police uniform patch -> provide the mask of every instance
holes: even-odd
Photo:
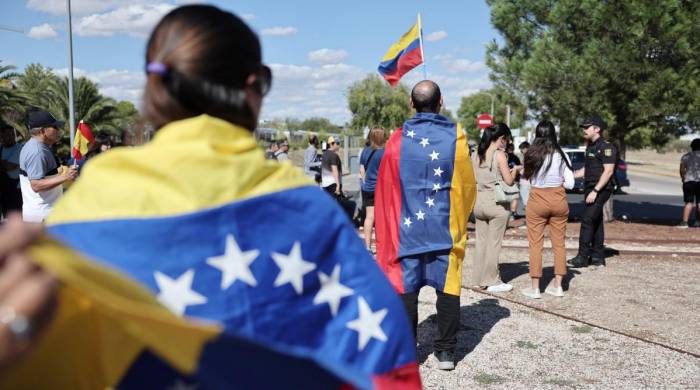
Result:
[[[608,157],[612,156],[612,149],[608,148],[609,149],[605,149],[604,152],[605,156]]]

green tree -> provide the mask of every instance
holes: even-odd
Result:
[[[491,94],[494,98],[494,111],[493,116],[495,122],[506,122],[506,106],[510,104],[510,127],[514,129],[520,128],[524,125],[526,118],[527,107],[516,95],[506,93],[506,91],[500,88],[491,88],[493,89],[478,92],[471,95],[462,97],[461,103],[457,113],[458,119],[466,130],[470,140],[478,141],[481,129],[476,126],[476,118],[481,114],[490,112],[491,108]]]
[[[623,154],[627,142],[636,129],[646,128],[652,131],[652,142],[662,142],[679,133],[700,128],[700,26],[700,3],[680,0],[636,1],[525,0],[516,2],[509,0],[486,0],[491,7],[491,23],[503,35],[502,43],[494,41],[487,46],[487,63],[492,70],[491,77],[497,86],[512,92],[525,101],[538,118],[548,118],[561,124],[563,142],[580,142],[580,133],[575,126],[582,117],[591,113],[600,113],[610,125],[607,137],[619,143]]]
[[[305,120],[301,123],[301,129],[311,132],[318,133],[323,130],[327,132],[338,133],[338,126],[334,125],[331,121],[326,118],[313,117]]]
[[[14,72],[15,67],[11,65],[4,65],[0,63],[0,119],[20,131],[24,133],[24,126],[22,125],[26,104],[26,99],[25,95],[21,93],[15,85],[15,82],[19,75]]]
[[[400,84],[394,89],[377,75],[370,75],[364,79],[353,84],[349,87],[347,95],[349,110],[353,113],[349,128],[351,134],[360,136],[365,127],[381,126],[387,129],[395,129],[401,126],[411,115],[409,103],[410,92],[405,85]]]

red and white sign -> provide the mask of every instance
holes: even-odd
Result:
[[[482,129],[486,128],[492,125],[493,125],[493,118],[487,113],[483,113],[477,117],[477,126]]]

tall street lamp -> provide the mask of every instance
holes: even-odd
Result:
[[[494,109],[495,95],[491,93],[483,91],[479,91],[478,93],[480,94],[484,94],[490,96],[491,100],[491,108],[490,115],[493,117],[495,117]]]

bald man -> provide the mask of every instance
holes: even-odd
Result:
[[[430,80],[418,82],[411,92],[410,106],[416,111],[415,116],[404,123],[402,128],[395,132],[387,143],[380,167],[375,194],[377,260],[397,292],[401,295],[415,335],[418,317],[417,306],[419,289],[424,286],[431,286],[437,291],[437,330],[434,342],[434,353],[439,370],[451,370],[455,368],[454,353],[459,324],[461,268],[466,246],[468,216],[471,212],[476,195],[476,186],[466,136],[451,120],[439,114],[443,103],[439,86]]]

